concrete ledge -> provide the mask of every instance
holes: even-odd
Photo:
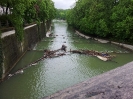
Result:
[[[121,46],[130,50],[133,51],[133,45],[130,45],[116,42],[112,41],[105,40],[97,38],[93,38],[95,40],[100,42],[101,43],[109,43],[109,42],[113,44],[115,44],[119,46]],[[78,31],[74,32],[78,35],[87,39],[92,38],[90,36],[87,36],[83,34]]]
[[[115,42],[111,41],[112,44],[115,44],[123,47],[128,48],[128,49],[133,51],[133,46],[131,45],[120,43]]]
[[[78,35],[87,39],[90,39],[91,37],[85,35],[77,31],[75,33]]]
[[[10,35],[15,34],[15,30],[11,30],[11,31],[4,32],[1,34],[1,38],[3,38]],[[29,26],[28,26],[24,28],[24,30],[28,29],[37,25],[38,24],[34,24]]]
[[[133,62],[132,62],[123,66],[110,71],[103,74],[97,76],[88,80],[73,86],[64,90],[58,92],[50,96],[42,98],[43,99],[133,99]]]
[[[8,31],[1,34],[1,38],[3,38],[10,35],[15,34],[15,30],[10,30],[12,31]]]

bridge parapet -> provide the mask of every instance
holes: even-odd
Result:
[[[110,71],[103,74],[97,76],[93,78],[89,79],[88,80],[73,86],[66,89],[58,92],[54,94],[47,97],[41,98],[44,99],[133,99],[133,66],[133,62],[132,62],[123,66]]]

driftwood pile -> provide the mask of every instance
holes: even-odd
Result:
[[[114,55],[110,55],[109,53],[105,53],[92,50],[73,50],[71,51],[70,49],[70,52],[75,53],[88,55],[97,57],[98,58],[103,61],[106,61],[110,60],[114,57],[116,56]]]
[[[93,56],[99,56],[108,58],[109,61],[111,59],[116,56],[112,56],[108,53],[105,53],[92,50],[70,50],[70,52],[75,53],[88,55]]]
[[[76,54],[74,53],[78,54],[82,54],[92,56],[97,56],[95,57],[99,56],[102,58],[97,57],[100,59],[104,61],[104,59],[105,57],[107,62],[107,60],[111,60],[114,56],[112,56],[107,53],[101,53],[97,51],[91,50],[73,50],[69,49],[71,50],[69,51],[66,50],[67,46],[63,45],[61,45],[63,46],[59,49],[52,51],[46,49],[45,51],[44,49],[44,55],[40,58],[26,66],[18,70],[14,73],[13,74],[9,74],[8,77],[9,78],[13,76],[18,74],[22,74],[24,70],[30,67],[35,65],[41,61],[48,58],[53,58],[62,56],[67,55],[69,55],[66,53],[72,54]]]

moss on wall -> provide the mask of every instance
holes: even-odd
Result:
[[[3,51],[2,53],[3,49],[2,51],[2,45],[1,38],[0,39],[0,78],[2,78],[3,68],[2,69],[3,59]],[[0,35],[1,37],[1,32],[0,31]]]

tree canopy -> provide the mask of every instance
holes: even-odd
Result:
[[[79,30],[88,35],[96,36],[104,38],[112,39],[116,39],[122,42],[132,42],[133,40],[133,0],[79,0],[76,2],[76,6],[72,9],[69,10],[67,14],[67,22],[74,27]]]
[[[66,20],[66,15],[68,10],[60,9],[56,9],[56,14],[55,18],[58,19]]]
[[[55,11],[54,4],[52,1],[53,0],[1,0],[0,3],[0,4],[2,7],[6,7],[6,13],[5,13],[8,17],[8,18],[11,22],[15,28],[17,37],[18,37],[21,42],[23,38],[23,24],[26,23],[36,22],[35,21],[38,23],[39,22],[45,22],[45,20],[51,20],[53,19],[55,15]],[[8,16],[7,10],[10,9],[11,14],[9,15]]]

